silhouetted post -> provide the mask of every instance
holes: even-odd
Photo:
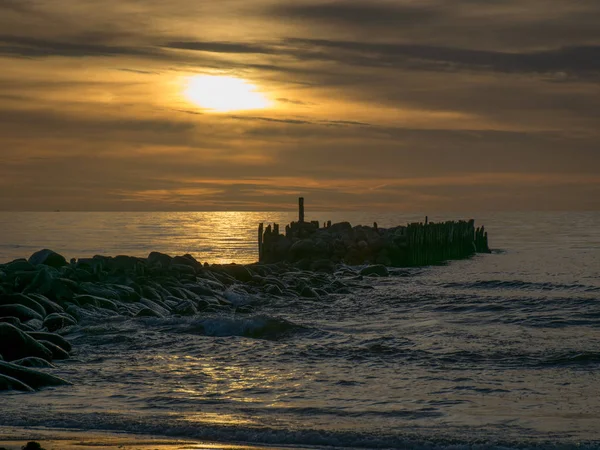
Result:
[[[262,261],[263,257],[263,236],[264,224],[260,222],[258,230],[258,245],[259,261]]]
[[[301,197],[299,199],[299,222],[302,223],[304,222],[304,216],[305,218],[304,211],[304,199],[305,198]]]

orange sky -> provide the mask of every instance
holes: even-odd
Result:
[[[297,195],[307,196],[313,209],[420,210],[600,209],[600,2],[593,0],[389,0],[287,1],[279,0],[161,1],[151,0],[0,0],[0,210],[274,210],[295,207]],[[191,99],[186,85],[205,76],[242,80],[267,102],[258,109],[245,110],[237,92],[227,112],[207,108],[200,97],[212,95],[219,105],[238,85],[212,85]]]

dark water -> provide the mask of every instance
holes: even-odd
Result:
[[[228,293],[230,301],[255,305],[253,315],[219,315],[174,319],[116,320],[84,324],[72,338],[77,350],[76,360],[61,364],[59,373],[76,385],[32,394],[10,394],[1,396],[0,425],[60,427],[119,430],[224,441],[300,446],[329,446],[363,448],[456,448],[523,447],[596,448],[600,446],[600,213],[459,214],[430,217],[433,220],[473,216],[488,228],[495,253],[441,266],[409,270],[401,276],[360,282],[352,293],[319,300],[252,297],[235,288]],[[203,261],[255,261],[256,222],[273,220],[286,224],[294,215],[285,213],[1,214],[0,261],[28,255],[33,251],[48,246],[70,257],[90,256],[96,253],[146,255],[151,250],[193,254]],[[367,223],[377,220],[381,226],[401,224],[421,216],[324,213],[315,218]]]

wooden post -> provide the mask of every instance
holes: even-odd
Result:
[[[258,230],[258,244],[259,262],[262,261],[263,257],[263,236],[264,224],[260,222]]]
[[[304,199],[305,198],[301,197],[299,199],[299,222],[302,223],[304,222],[304,216],[305,218],[304,211]]]

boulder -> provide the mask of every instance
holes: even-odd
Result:
[[[18,380],[14,378],[4,375],[0,375],[0,391],[15,390],[28,392],[32,392],[35,390]]]
[[[67,352],[71,352],[72,348],[71,344],[63,337],[59,335],[54,333],[38,332],[29,332],[28,335],[37,340],[45,340],[51,342],[65,350]]]
[[[58,277],[59,275],[56,269],[46,266],[39,266],[36,274],[27,287],[25,288],[24,293],[28,294],[33,292],[42,294],[46,294],[52,292],[53,283],[54,279]]]
[[[5,362],[0,362],[0,374],[14,378],[35,389],[50,386],[55,386],[70,385],[71,383],[65,380],[47,373]]]
[[[54,313],[46,317],[43,323],[44,327],[48,329],[51,333],[52,332],[59,330],[68,326],[73,326],[77,324],[77,320],[69,314],[65,313]]]
[[[174,314],[178,314],[184,316],[189,316],[196,315],[198,312],[196,307],[191,300],[183,300],[178,303],[174,306],[172,310]]]
[[[220,267],[224,272],[232,277],[237,280],[243,282],[248,282],[252,281],[253,277],[252,273],[249,269],[242,265],[234,264],[228,264],[220,266]]]
[[[28,331],[34,331],[41,330],[43,327],[43,321],[38,319],[31,319],[22,324],[23,326],[24,324],[23,330]]]
[[[137,317],[151,317],[160,318],[165,317],[159,313],[148,307],[144,307],[134,316]]]
[[[45,449],[41,447],[41,446],[38,442],[32,441],[30,442],[28,442],[23,448],[22,446],[22,450],[45,450]]]
[[[317,248],[315,242],[310,239],[304,239],[296,242],[291,246],[290,251],[290,255],[293,261],[297,261],[306,258],[311,258],[317,252]]]
[[[23,294],[5,294],[0,296],[0,305],[6,305],[17,304],[25,306],[37,312],[40,316],[45,317],[47,313],[44,307],[39,303],[35,300]]]
[[[19,318],[15,317],[9,317],[11,316],[7,317],[0,317],[0,323],[8,323],[20,329],[22,324]]]
[[[158,291],[152,287],[147,285],[143,285],[145,286],[142,286],[142,296],[151,300],[156,301],[162,301],[162,297]]]
[[[32,309],[23,305],[17,304],[8,304],[6,305],[0,305],[0,317],[7,317],[7,316],[20,318],[19,319],[23,322],[34,319],[43,320],[43,317],[38,313]]]
[[[49,362],[43,359],[35,357],[29,357],[23,358],[18,360],[12,361],[12,364],[18,365],[23,367],[36,368],[54,368],[55,366]]]
[[[163,266],[161,267],[166,268],[170,266],[172,259],[172,257],[166,254],[165,254],[158,252],[151,252],[148,257],[147,260],[149,264],[154,265]]]
[[[42,306],[46,310],[46,314],[59,313],[63,313],[64,309],[57,303],[50,300],[42,294],[31,293],[27,296]]]
[[[360,275],[367,276],[374,276],[385,277],[389,276],[389,272],[386,266],[382,265],[372,265],[364,268],[360,271]]]
[[[52,280],[52,284],[50,290],[45,292],[36,291],[46,296],[50,299],[58,303],[59,305],[64,306],[64,303],[67,302],[72,301],[75,292],[79,292],[79,287],[71,280],[61,278],[57,278]]]
[[[281,296],[283,295],[283,291],[282,290],[278,285],[272,284],[273,285],[269,284],[271,285],[267,285],[265,289],[265,292],[271,295],[277,296]]]
[[[196,273],[196,272],[195,268],[189,265],[183,264],[177,264],[171,263],[170,268],[173,271],[175,271],[181,274],[190,275],[188,276],[195,277]]]
[[[52,353],[45,347],[33,338],[17,328],[7,323],[0,323],[0,354],[2,354],[5,360],[10,361],[32,356],[39,357],[48,361],[52,361]]]
[[[38,340],[38,342],[52,352],[52,356],[53,360],[60,360],[69,359],[70,356],[69,353],[62,348],[55,344],[49,341],[43,340]]]
[[[275,243],[274,248],[275,255],[279,258],[283,258],[286,253],[288,252],[292,245],[292,240],[280,234]]]
[[[109,299],[114,300],[119,300],[120,296],[119,292],[112,288],[108,286],[87,282],[83,282],[85,283],[80,283],[79,287],[80,293],[84,293],[95,296]]]
[[[112,310],[114,311],[118,311],[117,305],[111,300],[100,297],[89,295],[75,295],[74,298],[80,306],[88,305],[88,304],[99,307]]]
[[[341,223],[336,223],[331,225],[327,230],[329,233],[334,234],[341,234],[346,233],[352,231],[352,225],[348,222],[339,222]]]
[[[320,272],[329,273],[333,273],[335,270],[335,264],[329,259],[321,259],[311,263],[310,270]]]
[[[301,289],[300,294],[302,297],[307,298],[319,298],[319,294],[312,288],[308,286],[305,286],[305,287]]]
[[[172,259],[171,264],[172,265],[186,265],[194,268],[195,269],[201,267],[201,264],[190,255],[185,255],[183,256],[177,256]]]
[[[6,264],[4,267],[5,272],[8,274],[14,274],[15,272],[28,271],[35,271],[35,267],[25,259],[18,259]]]
[[[186,283],[185,288],[190,291],[197,295],[212,296],[216,295],[215,294],[215,293],[212,289],[207,286],[203,284],[187,284]]]
[[[106,286],[116,293],[118,297],[113,300],[119,300],[127,302],[139,302],[141,298],[141,294],[131,287],[126,285],[120,284],[113,284],[109,286]],[[108,298],[113,299],[104,295],[99,295],[99,297]]]
[[[160,317],[165,317],[169,315],[170,311],[166,308],[158,303],[146,298],[141,298],[140,303],[144,305],[148,308],[152,310],[154,312]]]
[[[43,249],[35,253],[30,257],[28,261],[31,265],[35,266],[40,265],[45,265],[56,268],[68,265],[66,259],[61,255],[51,250],[47,249]]]

